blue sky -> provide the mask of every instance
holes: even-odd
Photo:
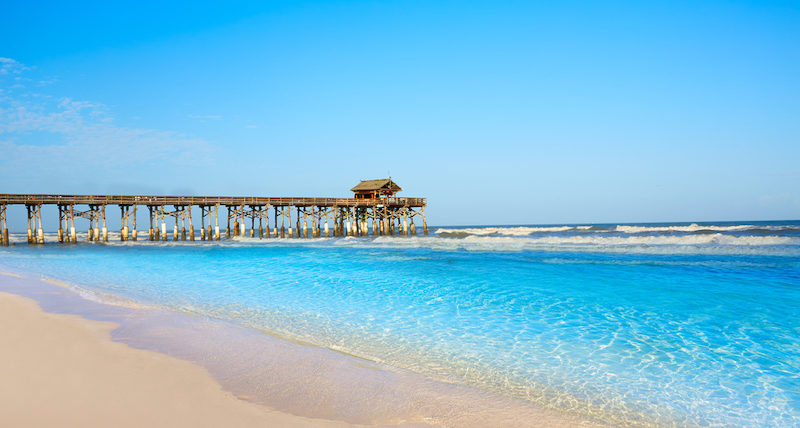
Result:
[[[357,180],[392,175],[408,195],[428,197],[431,224],[495,224],[800,219],[800,2],[471,2],[467,1],[229,2],[224,5],[140,1],[126,5],[101,2],[4,3],[0,29],[0,193],[117,193],[345,196]]]

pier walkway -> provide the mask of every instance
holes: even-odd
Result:
[[[220,240],[222,236],[219,224],[219,209],[224,206],[227,211],[227,224],[224,237],[299,238],[345,236],[416,235],[415,217],[421,220],[424,234],[428,234],[425,216],[426,199],[393,197],[361,198],[257,197],[215,196],[82,195],[19,194],[0,194],[0,245],[9,245],[7,211],[8,205],[24,205],[28,212],[28,244],[44,244],[41,208],[45,205],[56,205],[59,212],[58,243],[77,243],[76,218],[89,220],[87,241],[108,241],[106,210],[108,206],[118,206],[121,213],[120,237],[121,241],[138,240],[137,219],[137,207],[146,207],[149,216],[148,241],[195,240],[196,232],[193,222],[192,207],[200,209],[199,240]],[[173,219],[172,236],[167,236],[167,218]],[[246,219],[250,219],[249,235]],[[296,214],[292,224],[292,212]]]

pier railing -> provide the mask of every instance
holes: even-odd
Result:
[[[426,205],[426,198],[390,198],[368,199],[342,198],[290,197],[250,197],[228,196],[148,196],[126,195],[66,195],[44,194],[0,194],[0,203],[9,205],[18,204],[32,205],[51,204],[68,205],[72,204],[89,205],[148,205],[152,206],[171,205],[185,206],[192,205],[200,206],[221,205],[235,206],[244,205],[260,206],[264,205],[279,206],[335,206],[350,207],[381,206],[400,207],[404,206],[413,207],[421,207]]]

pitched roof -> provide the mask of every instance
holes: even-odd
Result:
[[[398,192],[402,190],[399,186],[390,179],[363,180],[357,185],[350,190],[353,191],[370,191],[382,189],[386,189],[390,190],[394,192]]]

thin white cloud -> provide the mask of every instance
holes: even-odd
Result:
[[[223,116],[217,115],[189,115],[188,117],[192,119],[205,120],[221,120]]]
[[[4,57],[0,57],[0,75],[18,74],[29,69],[26,67],[24,65],[13,59]]]
[[[75,176],[100,178],[123,169],[138,168],[144,170],[163,168],[213,164],[214,147],[204,140],[169,131],[129,127],[117,125],[109,109],[104,104],[69,98],[61,98],[7,85],[8,81],[29,68],[9,58],[0,58],[0,86],[5,88],[0,94],[0,176],[7,183],[14,179],[23,180],[34,175],[43,178],[60,179]]]

